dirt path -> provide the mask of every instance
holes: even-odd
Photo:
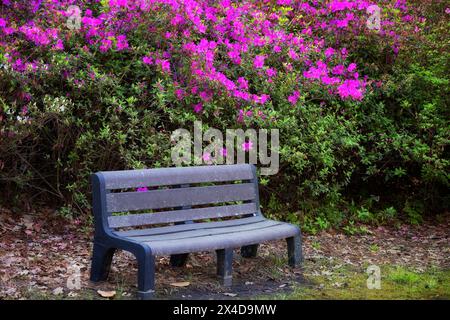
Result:
[[[168,258],[164,257],[158,259],[157,270],[157,294],[159,298],[223,299],[288,294],[296,286],[308,285],[315,276],[327,275],[337,268],[343,266],[363,268],[368,265],[400,265],[423,272],[432,266],[447,271],[450,267],[450,216],[438,224],[426,223],[420,226],[378,227],[367,227],[368,234],[354,236],[350,236],[334,231],[322,232],[316,235],[304,235],[303,247],[305,259],[305,263],[302,269],[293,269],[286,267],[286,250],[285,243],[281,241],[261,245],[257,259],[242,259],[237,253],[234,265],[234,287],[226,289],[222,288],[215,277],[215,263],[213,254],[209,253],[192,254],[186,268],[170,268]],[[78,221],[67,222],[58,217],[49,209],[39,217],[34,215],[15,215],[5,210],[0,210],[0,299],[41,298],[85,298],[90,299],[99,298],[96,290],[116,291],[116,297],[125,298],[132,298],[135,291],[136,275],[136,264],[133,256],[125,252],[116,253],[109,282],[96,285],[89,282],[89,275],[91,247],[91,229]],[[67,288],[67,281],[79,266],[82,291]]]

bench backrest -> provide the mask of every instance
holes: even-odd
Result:
[[[260,214],[259,207],[258,185],[255,166],[247,164],[223,165],[187,167],[99,172],[93,175],[93,208],[96,220],[102,220],[102,227],[114,228],[131,227],[156,224],[179,223],[188,221],[229,217],[242,217]],[[140,213],[149,209],[153,213]],[[122,215],[111,215],[118,212]],[[137,188],[148,189],[144,191]],[[141,212],[132,214],[133,211]]]

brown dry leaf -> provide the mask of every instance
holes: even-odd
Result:
[[[105,298],[110,298],[115,296],[116,295],[116,291],[108,291],[98,290],[97,293],[101,296]]]
[[[170,283],[171,286],[178,287],[186,287],[190,285],[190,282],[184,281],[186,282],[178,282]]]

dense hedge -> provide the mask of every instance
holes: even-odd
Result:
[[[202,120],[204,127],[227,128],[280,128],[281,168],[276,176],[262,178],[262,199],[266,212],[278,218],[301,223],[310,232],[333,225],[353,225],[354,221],[381,222],[404,216],[411,222],[420,222],[425,214],[444,212],[449,204],[449,55],[447,33],[450,11],[442,1],[377,1],[381,11],[381,30],[368,29],[367,24],[369,1],[175,1],[118,0],[114,1],[1,1],[0,20],[0,200],[5,205],[30,209],[43,202],[59,205],[61,214],[70,216],[89,211],[89,173],[98,170],[170,166],[170,133],[177,128],[192,129],[194,120]],[[67,28],[67,19],[73,19],[74,11],[67,13],[68,6],[76,4],[82,10],[81,30]]]

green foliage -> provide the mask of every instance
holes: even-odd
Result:
[[[428,19],[423,32],[409,35],[397,57],[387,56],[384,42],[377,42],[376,36],[361,34],[357,38],[342,39],[344,45],[361,47],[351,51],[352,57],[369,77],[381,82],[370,82],[363,102],[344,101],[327,95],[321,87],[300,88],[300,95],[296,107],[285,100],[298,81],[294,72],[276,78],[271,86],[271,101],[260,109],[270,121],[262,121],[259,117],[245,118],[243,123],[236,123],[236,109],[247,107],[238,105],[235,100],[219,94],[205,104],[201,119],[205,127],[213,127],[223,130],[236,127],[275,128],[280,129],[280,171],[276,176],[263,177],[261,185],[261,199],[266,215],[301,225],[305,231],[314,233],[334,226],[343,227],[348,234],[364,233],[357,223],[386,223],[396,219],[405,219],[412,223],[420,223],[426,214],[444,212],[450,203],[449,188],[449,146],[450,136],[448,46],[445,35],[448,22],[437,13],[443,10],[439,5],[430,5],[423,13]],[[0,190],[6,205],[31,207],[30,201],[54,202],[65,217],[90,211],[89,175],[95,171],[120,169],[170,166],[170,133],[180,127],[190,129],[199,116],[192,111],[193,102],[188,95],[182,102],[176,97],[174,83],[163,74],[145,66],[140,58],[152,49],[146,30],[137,30],[129,40],[139,58],[125,52],[110,52],[100,55],[72,46],[69,52],[52,52],[52,69],[36,74],[29,88],[21,88],[18,74],[2,68],[0,80],[0,109],[2,140],[0,144]],[[33,103],[27,106],[29,121],[19,113],[22,105],[10,97],[23,90],[33,95]],[[60,74],[67,69],[76,71],[63,86],[60,82]],[[250,89],[259,92],[269,84],[255,80]],[[256,74],[252,65],[243,65],[246,78]],[[6,58],[0,52],[0,63]]]

